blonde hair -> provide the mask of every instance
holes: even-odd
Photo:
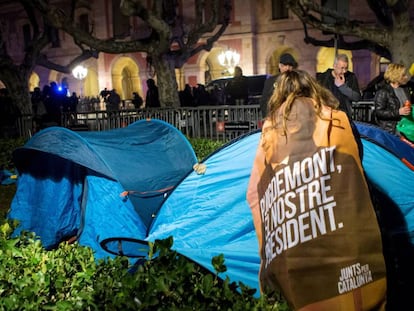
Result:
[[[398,83],[402,85],[408,82],[409,77],[407,71],[406,67],[402,64],[390,63],[387,68],[384,74],[384,79],[389,83]]]
[[[286,123],[291,111],[292,105],[296,98],[303,97],[309,98],[313,101],[316,114],[321,117],[322,104],[336,109],[339,105],[338,101],[331,92],[319,84],[316,79],[306,72],[301,70],[291,70],[283,73],[279,75],[275,83],[275,89],[268,103],[268,117],[274,127],[277,123],[277,119],[278,111],[282,104],[286,103],[283,113],[283,118],[282,122],[284,131],[286,132]]]

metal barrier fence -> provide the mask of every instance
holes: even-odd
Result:
[[[159,119],[171,124],[177,128],[185,135],[192,138],[205,138],[217,140],[230,140],[244,133],[260,128],[261,124],[260,110],[259,105],[245,105],[243,106],[205,106],[193,108],[189,107],[177,108],[160,108],[125,110],[120,110],[115,112],[105,111],[98,111],[80,112],[75,114],[67,113],[62,115],[62,124],[66,127],[76,130],[90,130],[99,131],[128,126],[130,124],[138,120],[145,119]]]
[[[261,128],[262,123],[261,118],[260,105],[243,105],[241,106],[212,106],[172,108],[133,109],[114,111],[90,111],[63,113],[61,118],[63,126],[76,131],[100,131],[124,127],[138,120],[145,119],[159,119],[171,124],[177,128],[185,135],[192,138],[204,138],[216,140],[230,140],[248,132]],[[358,121],[371,122],[373,107],[373,102],[357,102],[353,104],[353,119]],[[20,136],[29,137],[33,134],[32,125],[32,120],[30,116],[25,116],[19,119],[18,125]]]
[[[352,104],[353,110],[353,114],[352,119],[356,121],[366,122],[369,123],[373,123],[373,112],[375,107],[373,101],[358,101],[360,102],[355,102]]]

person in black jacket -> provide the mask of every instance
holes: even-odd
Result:
[[[133,92],[133,95],[132,102],[135,108],[136,109],[140,109],[142,104],[143,104],[143,100],[141,96],[136,92]]]
[[[274,88],[274,84],[279,74],[268,77],[265,81],[261,97],[259,102],[260,106],[261,113],[263,120],[267,115],[267,108],[269,100],[273,94]],[[291,71],[297,68],[298,64],[292,55],[288,53],[285,53],[280,56],[279,61],[279,72],[282,73],[287,71]]]
[[[407,89],[401,87],[409,81],[409,75],[407,74],[407,70],[404,65],[391,63],[388,66],[384,74],[384,78],[386,82],[377,92],[374,99],[375,108],[374,112],[376,124],[383,129],[393,134],[398,134],[396,130],[396,126],[402,115],[403,116],[411,115],[411,108],[404,106],[405,102],[410,99]]]
[[[160,104],[158,88],[153,79],[148,79],[147,82],[147,87],[148,87],[146,95],[145,103],[145,107],[148,108],[157,108],[161,106]]]
[[[317,77],[318,82],[333,93],[335,97],[339,100],[340,104],[339,109],[347,113],[349,119],[352,119],[352,101],[359,101],[361,98],[361,93],[359,87],[358,81],[356,75],[348,70],[348,66],[349,62],[348,58],[346,54],[338,54],[335,58],[333,69],[329,69],[323,73],[319,74]]]
[[[243,75],[242,67],[235,66],[234,71],[234,76],[228,83],[225,88],[225,91],[227,95],[227,99],[226,103],[230,105],[244,105],[248,104],[248,82],[247,77]]]

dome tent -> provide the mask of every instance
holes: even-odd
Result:
[[[173,249],[214,272],[211,260],[213,256],[223,254],[227,271],[221,276],[228,276],[231,281],[241,282],[259,291],[258,277],[260,265],[257,238],[250,209],[246,199],[246,192],[251,170],[261,133],[257,131],[242,136],[230,142],[206,158],[203,162],[206,166],[206,172],[202,176],[193,171],[183,180],[165,201],[151,226],[146,241],[152,241],[173,236],[174,240]],[[389,304],[402,304],[410,299],[409,290],[414,271],[412,264],[414,257],[414,181],[414,149],[396,137],[374,126],[357,122],[356,126],[361,136],[363,151],[363,165],[378,215],[384,242],[384,253],[388,270]]]

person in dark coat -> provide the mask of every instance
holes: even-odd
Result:
[[[132,102],[135,108],[135,109],[139,109],[143,103],[143,99],[142,98],[137,92],[133,92],[133,95]]]
[[[225,88],[225,91],[227,95],[227,104],[232,105],[243,105],[248,104],[248,80],[243,74],[241,67],[237,66],[234,69],[234,76],[228,83]]]
[[[179,92],[180,105],[183,107],[194,107],[195,103],[194,102],[194,98],[192,92],[191,86],[188,84],[186,84],[183,90]]]
[[[347,113],[349,119],[352,119],[352,102],[361,100],[361,93],[359,87],[358,81],[356,75],[348,70],[349,61],[346,54],[338,54],[335,58],[333,69],[329,69],[323,73],[319,74],[317,77],[319,83],[326,88],[331,91],[338,100],[340,104],[339,109]]]
[[[119,95],[116,91],[115,89],[112,89],[109,94],[108,98],[107,99],[106,107],[107,111],[118,111],[120,107],[121,99]]]
[[[152,79],[148,79],[147,82],[148,89],[146,94],[145,107],[148,108],[156,108],[162,106],[160,105],[158,88],[156,85],[154,80]]]
[[[274,85],[277,78],[279,74],[268,77],[266,80],[263,87],[262,95],[259,102],[262,116],[263,120],[267,115],[267,107],[269,100],[273,93],[274,89]],[[297,68],[298,64],[292,55],[288,53],[285,53],[280,56],[279,61],[279,72],[281,73],[292,70]]]

